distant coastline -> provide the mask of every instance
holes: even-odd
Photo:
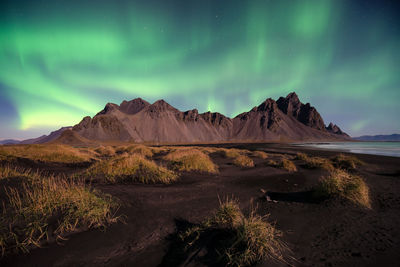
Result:
[[[312,148],[326,150],[333,150],[337,151],[354,153],[363,154],[367,154],[383,156],[387,156],[400,157],[400,141],[356,141],[350,142],[316,142],[298,143],[294,143],[291,145],[308,148]]]

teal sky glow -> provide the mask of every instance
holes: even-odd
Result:
[[[303,102],[311,102],[322,115],[326,123],[333,121],[352,136],[367,134],[388,134],[400,131],[399,109],[400,89],[400,40],[399,5],[394,1],[301,0],[184,1],[95,1],[57,1],[17,1],[1,2],[0,18],[0,138],[27,138],[45,134],[62,126],[74,125],[87,115],[94,116],[108,102],[117,103],[139,97],[151,102],[162,98],[180,110],[196,108],[201,112],[216,111],[232,117],[253,107],[269,97],[277,98],[295,90]]]

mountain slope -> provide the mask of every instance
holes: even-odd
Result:
[[[81,136],[75,132],[70,129],[66,129],[68,130],[63,131],[59,137],[54,140],[48,143],[56,144],[60,144],[77,145],[87,145],[93,142]]]
[[[58,130],[52,132],[48,135],[43,135],[37,138],[29,139],[21,141],[19,144],[41,144],[45,143],[50,142],[58,138],[63,132],[67,130],[72,129],[72,127],[63,127]]]
[[[90,140],[110,140],[143,142],[147,141],[158,142],[208,142],[231,141],[268,141],[291,140],[341,140],[349,138],[340,128],[333,124],[326,127],[322,118],[315,108],[308,103],[303,105],[295,93],[291,93],[285,98],[281,97],[276,103],[273,99],[268,99],[258,106],[231,119],[219,113],[208,112],[199,114],[197,109],[182,112],[173,107],[163,100],[159,100],[151,104],[139,98],[129,101],[123,101],[120,105],[109,103],[94,118],[86,117],[71,129],[81,136]]]

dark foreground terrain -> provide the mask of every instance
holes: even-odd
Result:
[[[234,144],[221,146],[252,150],[261,150],[268,153],[268,159],[252,157],[256,167],[243,169],[232,164],[232,160],[217,153],[210,153],[211,160],[219,166],[219,174],[205,174],[194,172],[186,172],[175,182],[168,185],[154,185],[135,183],[115,184],[93,183],[94,187],[119,199],[121,206],[116,214],[123,215],[123,221],[111,225],[104,230],[96,229],[76,233],[69,236],[67,240],[45,244],[40,248],[34,248],[29,253],[7,254],[0,261],[0,266],[180,266],[201,266],[205,264],[195,260],[202,255],[180,255],[174,242],[176,231],[188,225],[201,222],[219,207],[219,199],[234,197],[239,201],[241,209],[245,212],[256,206],[258,214],[269,215],[267,219],[283,232],[282,237],[291,250],[287,263],[267,261],[256,266],[372,266],[400,266],[400,158],[366,155],[355,155],[365,163],[355,170],[363,178],[370,189],[371,209],[360,207],[349,202],[338,199],[317,201],[309,195],[311,189],[327,171],[322,169],[309,169],[304,167],[302,161],[295,158],[296,153],[302,151],[310,155],[329,158],[338,152],[308,150],[275,144]],[[35,167],[52,172],[69,174],[80,171],[88,166],[57,166],[42,164],[35,165],[28,161],[19,160],[18,164],[33,168]],[[297,167],[297,172],[292,172],[270,166],[265,162],[283,156],[293,160]],[[161,160],[161,155],[156,155],[152,158],[157,162]]]

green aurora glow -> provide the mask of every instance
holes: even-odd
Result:
[[[389,2],[349,1],[168,1],[100,1],[85,4],[80,1],[13,1],[3,5],[0,14],[0,112],[1,138],[25,138],[77,123],[86,115],[94,116],[107,102],[119,103],[139,96],[151,102],[162,98],[181,110],[196,108],[201,112],[209,110],[233,116],[248,110],[269,97],[276,98],[295,90],[303,102],[311,102],[319,110],[326,122],[333,121],[352,135],[396,132],[400,130],[399,109],[400,57],[398,52],[400,45],[398,6]]]

